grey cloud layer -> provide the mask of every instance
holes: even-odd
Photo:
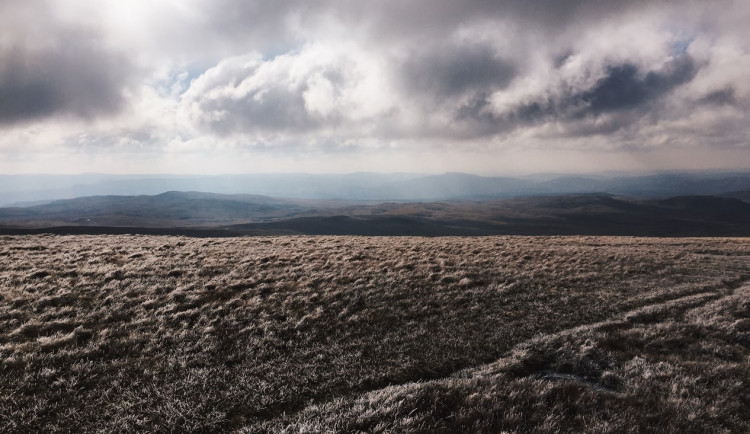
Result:
[[[718,125],[727,130],[726,146],[738,146],[748,135],[736,129],[747,121],[750,87],[741,80],[743,69],[750,64],[750,38],[745,36],[743,18],[750,14],[750,6],[741,0],[720,0],[709,5],[698,1],[504,0],[435,0],[356,2],[340,0],[222,1],[214,2],[185,1],[170,15],[168,3],[143,31],[153,35],[153,46],[120,46],[118,51],[100,42],[96,32],[107,32],[106,27],[90,32],[75,28],[75,23],[55,21],[55,12],[41,17],[52,29],[41,34],[59,35],[55,42],[27,46],[24,25],[5,31],[7,44],[0,45],[0,125],[27,122],[63,114],[86,118],[117,113],[124,103],[123,92],[132,82],[147,83],[149,75],[128,63],[128,50],[148,51],[151,60],[179,71],[203,66],[176,103],[188,129],[220,141],[236,136],[238,142],[289,143],[307,140],[348,143],[356,139],[414,142],[430,147],[437,137],[453,142],[484,140],[494,145],[518,136],[546,139],[553,147],[556,140],[598,137],[609,147],[627,146],[659,136],[662,142],[698,143],[705,138],[696,132],[684,134],[686,122],[711,132]],[[168,31],[157,29],[158,19],[169,21]],[[51,2],[37,1],[38,6],[52,11]],[[5,1],[0,9],[17,10]]]
[[[681,28],[668,18],[686,16],[683,10],[696,3],[631,1],[617,2],[570,0],[533,2],[497,1],[368,2],[330,2],[315,11],[286,2],[272,7],[249,3],[234,11],[233,22],[254,21],[265,14],[285,30],[289,22],[313,24],[321,15],[330,14],[329,28],[320,34],[340,36],[350,30],[358,49],[375,57],[388,71],[381,81],[382,91],[394,93],[385,97],[388,111],[402,115],[372,117],[369,130],[413,138],[443,136],[457,138],[496,136],[550,122],[571,125],[559,128],[561,136],[609,134],[640,121],[645,116],[660,116],[673,91],[694,79],[703,65],[675,46],[690,44],[680,38],[695,38],[690,22]],[[295,79],[285,71],[287,82],[249,72],[244,76],[230,76],[223,83],[215,82],[210,98],[203,92],[193,92],[188,99],[194,109],[193,118],[220,133],[268,131],[306,133],[354,122],[345,111],[322,117],[313,111],[305,96],[310,90],[310,80]],[[644,31],[663,34],[670,24],[676,29],[669,38],[633,42],[628,54],[633,58],[623,58],[620,46],[631,42],[601,32],[594,42],[586,31],[590,26],[603,31],[620,27],[623,20],[637,21],[645,16]],[[728,83],[718,89],[694,98],[717,102],[737,97]],[[353,86],[350,80],[328,80],[332,92],[344,99]],[[556,71],[570,56],[583,62],[572,75]],[[254,82],[254,91],[242,94],[226,91],[237,82]],[[350,66],[330,63],[324,67],[330,71],[340,71]],[[658,29],[647,19],[660,13],[663,18]],[[652,42],[645,55],[639,54],[637,44]],[[305,57],[305,44],[295,49],[293,56]],[[524,89],[529,78],[537,80],[536,89]],[[269,68],[276,60],[264,61]]]
[[[0,4],[0,23],[3,27],[0,34],[0,124],[9,124],[39,120],[60,115],[90,119],[117,113],[124,105],[123,91],[129,85],[132,68],[127,58],[123,55],[109,50],[100,43],[98,34],[90,29],[64,25],[45,15],[43,7],[36,13],[34,6],[45,6],[45,2],[32,2],[26,5],[13,5],[11,1]],[[24,22],[20,19],[31,19],[35,22]]]
[[[675,88],[691,80],[697,72],[695,62],[687,55],[682,54],[668,59],[659,71],[642,71],[635,65],[629,63],[608,65],[602,77],[597,80],[590,80],[584,88],[576,89],[572,86],[566,91],[561,92],[558,97],[551,97],[550,94],[540,93],[536,101],[520,104],[503,113],[482,116],[482,112],[491,113],[490,102],[484,99],[475,101],[472,105],[462,107],[461,116],[467,118],[508,126],[527,125],[551,120],[562,121],[578,121],[599,117],[606,114],[631,111],[639,111],[644,114],[655,109],[653,105]],[[612,132],[618,128],[618,124],[609,122],[606,127],[589,133],[601,133]],[[622,125],[633,121],[634,116],[619,116]]]
[[[57,115],[71,115],[76,117],[91,118],[115,113],[124,105],[123,89],[128,77],[127,72],[127,61],[123,58],[111,55],[94,46],[87,46],[88,39],[68,38],[61,45],[42,49],[26,50],[16,47],[0,51],[3,62],[0,66],[0,123],[10,123],[42,119]],[[65,48],[65,44],[75,45],[78,49],[73,52]]]
[[[518,72],[511,61],[505,60],[499,57],[492,48],[486,45],[471,45],[465,46],[453,45],[448,47],[442,46],[419,50],[413,53],[401,64],[399,73],[403,78],[405,92],[424,93],[432,102],[440,101],[462,95],[468,92],[490,93],[505,88]]]

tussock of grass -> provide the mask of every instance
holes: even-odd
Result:
[[[329,403],[312,405],[290,418],[264,425],[264,430],[284,432],[322,432],[330,430],[345,432],[615,432],[661,432],[674,433],[697,432],[747,432],[750,427],[750,391],[746,383],[750,375],[750,332],[743,326],[750,304],[750,285],[706,304],[672,303],[666,310],[672,319],[655,324],[633,323],[626,317],[536,338],[519,345],[496,362],[463,371],[444,379],[393,386],[354,397],[340,398]]]
[[[584,237],[392,238],[340,237],[290,237],[221,239],[133,236],[3,237],[0,253],[0,431],[257,431],[321,432],[589,431],[741,432],[750,429],[750,400],[745,384],[750,364],[750,306],[746,282],[750,277],[750,243],[742,239],[653,239]]]

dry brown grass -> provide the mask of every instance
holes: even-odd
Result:
[[[0,431],[182,431],[395,432],[512,431],[533,432],[586,431],[743,432],[750,428],[748,387],[750,315],[746,282],[750,277],[750,242],[746,239],[658,239],[579,237],[395,238],[337,237],[285,237],[222,239],[134,236],[31,236],[0,238]]]

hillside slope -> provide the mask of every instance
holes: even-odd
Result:
[[[327,206],[325,202],[309,202],[298,200],[279,199],[255,195],[230,195],[195,192],[181,192],[171,191],[151,196],[95,196],[55,201],[47,204],[23,207],[0,208],[0,221],[13,222],[17,224],[29,223],[42,224],[58,223],[88,226],[113,226],[156,227],[215,224],[225,222],[249,221],[258,220],[262,221],[280,217],[286,217]]]
[[[488,201],[411,202],[368,204],[337,201],[315,201],[278,199],[261,196],[227,195],[187,192],[169,192],[154,196],[110,196],[81,198],[22,208],[0,208],[0,233],[117,234],[127,233],[218,236],[302,234],[311,235],[368,235],[391,236],[413,235],[430,236],[453,235],[624,235],[647,236],[750,236],[750,203],[738,199],[712,196],[683,196],[664,199],[647,199],[616,196],[601,193],[557,196],[540,196]]]

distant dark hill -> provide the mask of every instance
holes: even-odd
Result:
[[[423,175],[397,173],[393,174],[360,173],[324,175],[296,173],[283,174],[252,174],[207,176],[203,175],[0,175],[0,206],[8,206],[14,203],[27,203],[31,205],[38,201],[47,201],[80,197],[116,195],[123,196],[154,195],[167,191],[203,191],[221,194],[247,194],[280,197],[325,200],[335,199],[354,200],[372,199],[374,195],[383,194],[379,190],[381,186],[415,178]]]
[[[591,194],[579,194],[555,196],[542,196],[511,199],[506,202],[509,204],[513,204],[520,209],[538,209],[559,210],[564,213],[564,210],[580,212],[596,212],[600,213],[605,211],[621,213],[639,212],[643,212],[643,204],[604,193],[593,193]]]
[[[617,197],[602,194],[533,197],[485,202],[459,202],[408,204],[388,204],[366,207],[356,207],[328,211],[337,214],[326,217],[293,218],[269,223],[232,226],[228,230],[246,230],[306,234],[373,235],[501,235],[625,235],[658,236],[750,236],[750,204],[734,199],[710,197],[678,197],[665,200],[648,200]]]
[[[658,236],[750,236],[750,203],[733,198],[710,196],[681,196],[664,199],[646,199],[600,193],[527,197],[486,201],[394,202],[371,205],[331,202],[289,200],[247,195],[223,195],[193,192],[169,192],[153,196],[108,196],[81,198],[25,208],[0,208],[0,222],[5,228],[2,233],[18,233],[26,230],[46,228],[55,233],[155,233],[174,234],[182,229],[187,236],[275,235],[280,234],[399,236],[483,235],[515,234],[522,235],[625,235]]]
[[[711,174],[689,173],[678,173],[674,174],[662,174],[643,176],[622,177],[604,178],[596,181],[597,191],[604,191],[611,194],[616,194],[657,198],[692,195],[717,195],[727,191],[745,190],[750,189],[750,176],[746,174]]]
[[[403,200],[490,199],[538,195],[583,194],[601,192],[610,194],[654,198],[661,198],[686,195],[715,195],[728,191],[750,190],[750,174],[708,174],[686,173],[612,177],[598,176],[572,176],[564,175],[545,180],[536,180],[528,178],[488,177],[459,173],[446,173],[441,175],[430,175],[388,183],[376,188],[363,189],[361,194],[371,198],[387,198]]]
[[[71,224],[95,226],[152,226],[189,225],[244,221],[266,221],[274,218],[291,216],[317,208],[303,202],[273,198],[255,195],[225,195],[195,192],[167,192],[152,196],[96,196],[56,201],[42,205],[19,208],[0,208],[0,222],[48,222],[68,225]]]
[[[672,212],[671,216],[711,221],[719,221],[743,223],[748,223],[748,215],[750,215],[750,204],[739,199],[710,196],[684,196],[652,201],[653,205],[662,209],[666,212]]]

